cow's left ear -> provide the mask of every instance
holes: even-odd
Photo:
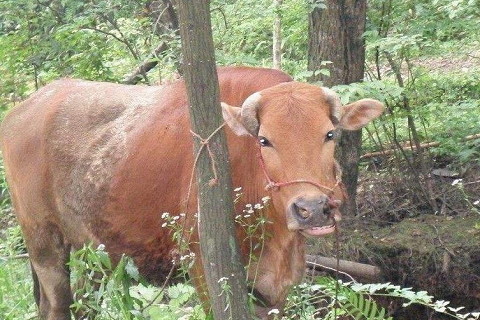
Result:
[[[236,134],[240,136],[243,135],[250,135],[249,131],[244,127],[242,120],[241,113],[242,107],[235,107],[227,104],[221,101],[222,113],[223,117],[226,123],[232,130]]]
[[[357,130],[367,125],[369,122],[378,117],[383,113],[384,109],[383,104],[379,101],[371,99],[363,99],[347,105],[342,108],[341,114],[341,118],[339,122],[339,128],[347,130]]]

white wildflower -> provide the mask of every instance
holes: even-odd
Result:
[[[270,197],[268,196],[266,196],[261,199],[264,204],[267,203],[270,199]]]
[[[164,223],[163,223],[161,227],[164,228],[168,225],[167,224],[166,222]]]
[[[256,210],[261,209],[263,208],[263,205],[262,205],[258,203],[254,205],[254,209],[258,209]]]
[[[161,217],[163,219],[165,219],[169,217],[169,213],[168,212],[164,212]]]
[[[187,215],[184,213],[180,213],[179,215],[180,217],[184,217]]]
[[[102,251],[106,250],[105,249],[105,245],[103,244],[99,244],[97,248],[97,250]]]
[[[238,192],[242,190],[242,187],[238,187],[233,190],[236,192]]]
[[[218,282],[219,283],[226,282],[228,279],[228,277],[223,277],[219,279]]]
[[[245,205],[247,208],[251,208],[252,206],[252,204],[247,204]]]
[[[279,314],[280,310],[279,312],[279,309],[271,309],[268,313],[267,315],[278,314]]]
[[[460,185],[463,179],[455,179],[452,183],[451,185],[454,186],[460,183]]]
[[[474,205],[479,205],[480,203],[480,199],[473,202]]]

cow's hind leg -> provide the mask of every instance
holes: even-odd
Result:
[[[40,304],[40,291],[38,277],[33,267],[32,263],[30,263],[32,276],[33,284],[33,288],[34,298],[37,305],[38,307]]]
[[[70,272],[67,264],[70,253],[70,245],[66,243],[62,234],[57,226],[51,223],[47,223],[43,225],[38,225],[27,233],[29,235],[26,240],[32,267],[32,273],[34,281],[34,290],[35,298],[39,308],[39,317],[43,320],[67,320],[71,319],[70,312],[70,306],[72,303],[72,297],[70,285]]]

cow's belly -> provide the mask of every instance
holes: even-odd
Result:
[[[186,211],[186,203],[190,178],[192,172],[191,137],[181,136],[184,130],[166,125],[156,125],[150,130],[130,139],[126,149],[127,155],[117,164],[105,195],[106,200],[100,214],[92,225],[92,229],[95,235],[106,247],[112,253],[117,256],[124,253],[133,258],[141,273],[151,281],[157,284],[163,283],[164,279],[171,271],[173,260],[178,260],[180,251],[173,236],[174,232],[184,227],[184,218],[172,220],[174,216],[179,216]],[[193,192],[192,201],[197,200]],[[192,204],[190,208],[196,209],[196,205]]]

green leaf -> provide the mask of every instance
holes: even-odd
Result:
[[[125,269],[127,273],[130,277],[136,281],[139,281],[139,277],[140,277],[138,269],[134,263],[132,259],[128,259],[125,266]]]

